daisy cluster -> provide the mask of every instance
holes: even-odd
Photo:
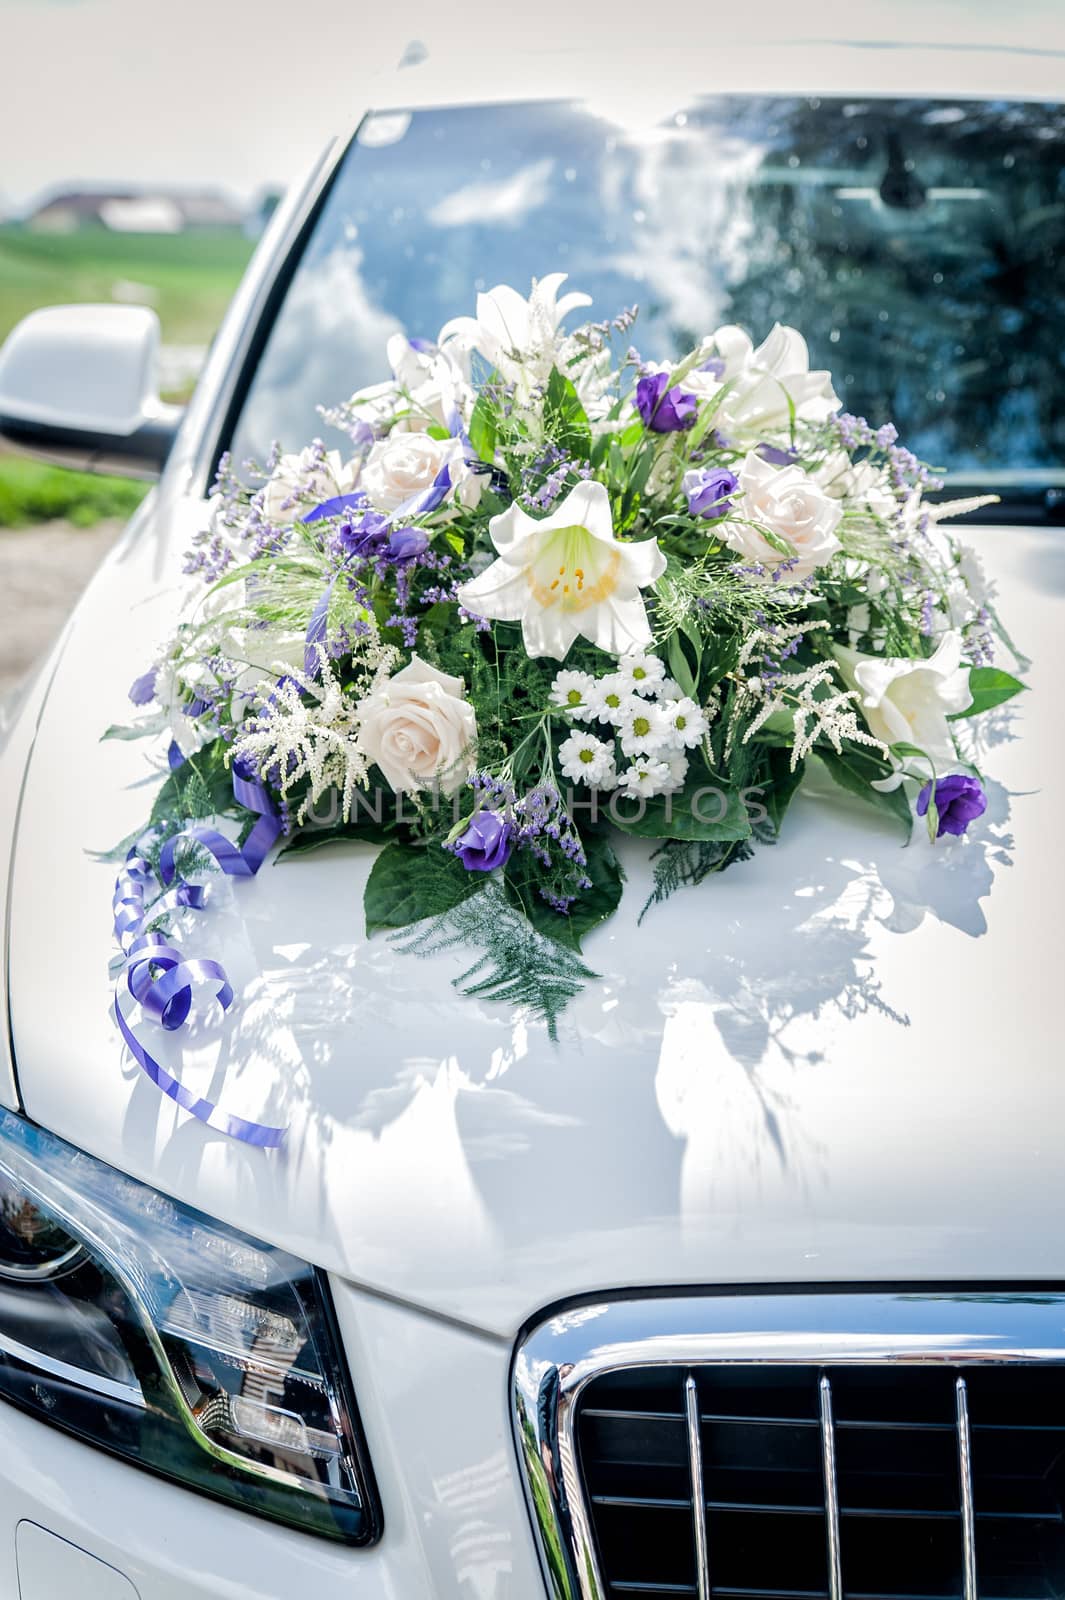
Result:
[[[688,752],[698,746],[709,728],[706,714],[667,674],[661,658],[647,653],[635,653],[619,658],[616,669],[597,678],[590,673],[574,670],[558,672],[551,687],[550,702],[563,718],[578,724],[559,745],[560,770],[569,781],[602,791],[617,789],[645,799],[682,790],[688,775]]]

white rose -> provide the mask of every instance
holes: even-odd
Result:
[[[359,746],[368,759],[378,765],[395,793],[438,785],[445,794],[455,793],[474,769],[473,749],[477,733],[474,710],[464,697],[462,680],[439,671],[415,655],[410,663],[363,700],[359,707]]]
[[[481,484],[479,475],[471,473],[464,460],[464,448],[461,439],[437,439],[424,432],[395,432],[372,446],[363,468],[360,484],[376,510],[390,514],[412,498],[432,489],[441,470],[447,466],[450,478],[448,498],[454,495],[467,507],[475,506],[480,494]]]
[[[739,488],[743,493],[736,510],[743,523],[729,519],[719,526],[716,534],[741,555],[771,568],[789,561],[788,577],[799,581],[830,560],[841,547],[835,533],[843,514],[841,504],[826,493],[823,487],[796,465],[776,467],[753,452],[748,454],[739,474]],[[795,559],[774,548],[756,528],[745,523],[760,524],[789,542],[795,552]]]
[[[334,451],[324,454],[313,447],[307,447],[300,453],[283,455],[263,490],[263,510],[266,521],[276,528],[293,523],[307,511],[327,500],[351,491],[354,487],[358,469],[355,463],[344,464],[338,452]]]
[[[834,652],[847,685],[861,694],[861,706],[872,734],[888,745],[905,741],[925,751],[939,768],[954,763],[955,752],[947,715],[963,711],[972,703],[968,667],[962,664],[962,640],[956,631],[945,632],[933,656],[924,659],[867,656],[847,647],[836,646]]]
[[[731,324],[717,330],[710,342],[714,354],[724,363],[722,373],[713,379],[707,374],[707,385],[733,384],[722,401],[714,422],[720,433],[735,443],[745,444],[790,434],[792,416],[813,423],[823,422],[840,407],[828,370],[810,370],[808,348],[802,335],[795,329],[777,323],[765,341],[755,350],[746,332]]]
[[[900,508],[885,471],[868,461],[853,463],[846,451],[840,450],[828,455],[813,475],[833,498],[852,502],[885,520],[894,517]]]

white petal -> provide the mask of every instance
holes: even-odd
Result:
[[[666,569],[666,558],[654,538],[634,542],[623,547],[623,567],[625,575],[637,588],[646,587],[662,576]]]
[[[564,659],[570,647],[579,635],[580,630],[574,615],[557,608],[543,608],[534,606],[527,609],[522,617],[523,640],[527,654],[531,657],[551,657],[560,661]]]
[[[489,533],[498,554],[513,556],[516,548],[523,540],[545,528],[555,526],[554,520],[550,518],[540,522],[528,515],[515,501],[503,512],[492,517],[489,524]]]
[[[476,578],[458,588],[457,595],[458,602],[475,615],[501,621],[519,621],[522,617],[529,601],[529,587],[523,571],[517,571],[500,557]]]
[[[618,656],[634,650],[645,649],[653,640],[643,600],[639,595],[625,599],[615,594],[585,617],[585,624],[581,630],[585,637],[605,651]]]
[[[586,479],[577,484],[551,515],[536,526],[552,528],[571,526],[583,526],[595,539],[614,544],[614,535],[609,494],[604,484],[592,479]]]

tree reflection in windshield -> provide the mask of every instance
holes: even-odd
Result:
[[[381,329],[398,326],[430,338],[451,315],[471,311],[472,290],[564,269],[594,300],[593,315],[604,317],[635,301],[642,309],[634,334],[643,355],[662,359],[727,320],[742,323],[759,340],[778,319],[805,332],[814,365],[831,368],[845,406],[877,423],[892,418],[908,446],[956,476],[1004,488],[1013,478],[1065,482],[1065,289],[1058,263],[1065,254],[1065,109],[1035,103],[734,97],[707,99],[654,129],[628,133],[587,107],[556,103],[449,109],[371,119],[345,156],[252,380],[233,447],[261,460],[274,437],[295,448],[322,429],[316,409],[383,377]]]

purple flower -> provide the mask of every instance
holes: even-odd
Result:
[[[720,468],[693,468],[685,473],[682,482],[682,490],[687,496],[689,513],[707,518],[719,518],[727,515],[732,509],[731,494],[736,490],[738,481],[736,475],[727,469]]]
[[[357,522],[346,522],[342,524],[337,535],[337,543],[345,555],[360,557],[371,555],[387,542],[389,525],[387,516],[373,512],[368,512]]]
[[[658,373],[640,378],[636,391],[636,405],[646,427],[655,432],[666,433],[685,430],[693,426],[696,419],[698,404],[696,397],[678,388],[668,389],[668,373]]]
[[[131,686],[129,692],[129,699],[135,705],[142,706],[150,703],[155,697],[157,670],[155,667],[138,677]]]
[[[952,774],[935,782],[935,803],[938,814],[937,838],[944,834],[959,835],[964,833],[971,822],[984,813],[987,807],[987,798],[978,780],[966,774]],[[919,816],[926,816],[932,793],[933,785],[931,779],[921,790],[916,807]]]
[[[454,851],[468,871],[489,872],[506,863],[514,849],[513,824],[498,813],[490,810],[475,812],[465,831],[454,843]]]
[[[393,560],[402,561],[413,559],[423,555],[429,547],[429,536],[423,529],[407,527],[394,531],[388,541],[388,553]]]
[[[757,448],[757,454],[763,460],[774,465],[785,466],[794,464],[799,458],[798,450],[790,448],[782,448],[763,441]]]

